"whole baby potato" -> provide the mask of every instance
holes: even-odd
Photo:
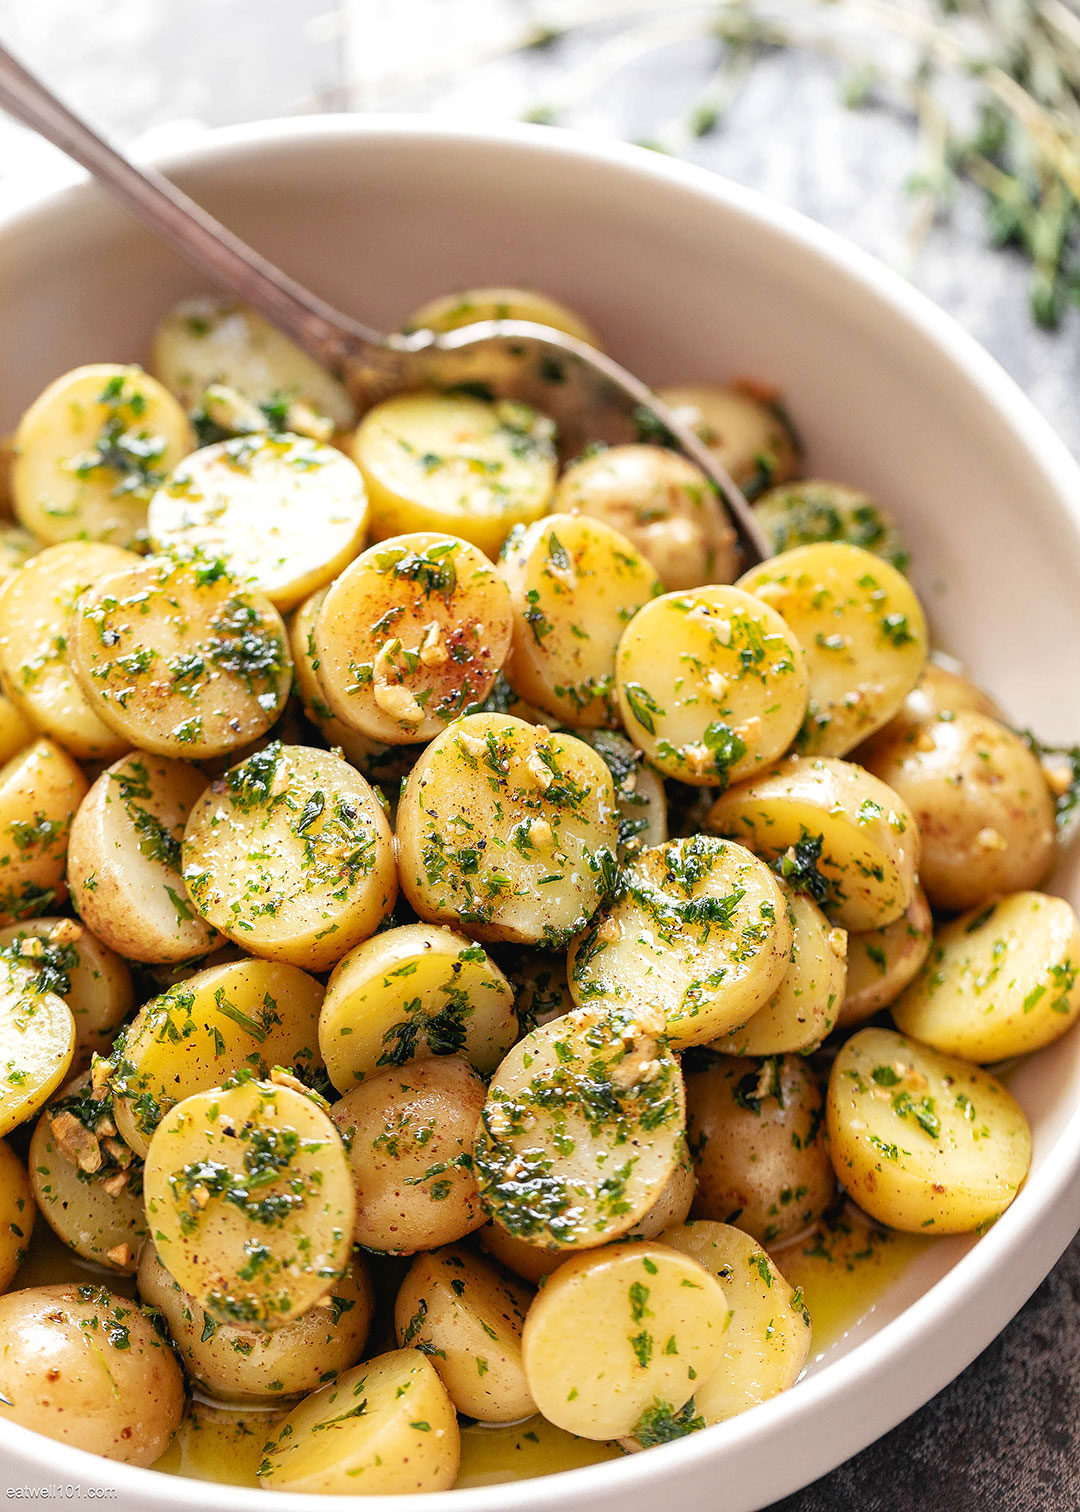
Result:
[[[171,1350],[136,1304],[98,1284],[37,1286],[0,1297],[0,1421],[13,1422],[71,1446],[137,1466],[150,1466],[160,1457],[181,1420],[184,1404],[183,1377]]]
[[[932,906],[954,912],[976,907],[998,894],[1036,888],[1050,869],[1056,852],[1054,803],[1038,759],[1020,736],[990,717],[968,708],[891,734],[887,728],[859,752],[865,767],[903,799],[915,816],[921,838],[920,880]]]
[[[763,1059],[718,1057],[712,1066],[687,1076],[687,1131],[699,1179],[692,1215],[735,1225],[763,1244],[776,1244],[793,1237],[814,1223],[828,1207],[834,1193],[834,1175],[824,1128],[824,1102],[821,1087],[807,1062],[796,1055]]]

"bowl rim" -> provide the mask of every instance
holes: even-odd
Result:
[[[515,1482],[443,1492],[361,1498],[375,1512],[406,1508],[411,1512],[533,1512],[631,1488],[658,1491],[671,1475],[698,1469],[737,1446],[764,1456],[783,1434],[798,1467],[772,1469],[768,1501],[806,1485],[889,1430],[957,1376],[1007,1324],[982,1318],[978,1300],[985,1284],[1006,1281],[1010,1319],[1050,1271],[1080,1224],[1080,1097],[1043,1161],[1000,1220],[899,1316],[790,1390],[734,1418],[644,1454]],[[819,263],[920,338],[1012,435],[1080,535],[1080,468],[1061,439],[1001,365],[951,317],[885,263],[800,212],[709,170],[631,144],[542,125],[448,120],[423,114],[342,113],[279,118],[205,130],[179,145],[138,156],[169,174],[181,175],[217,165],[237,166],[276,147],[336,141],[434,139],[463,151],[489,146],[549,158],[590,160],[630,179],[674,187],[694,199],[705,199]],[[132,1467],[52,1440],[14,1424],[0,1423],[0,1441],[46,1474],[114,1487],[134,1505],[186,1509],[198,1484],[200,1501],[224,1512],[256,1512],[267,1492]],[[0,241],[20,238],[67,211],[90,211],[108,204],[104,191],[84,177],[21,186],[0,202]],[[838,1447],[821,1447],[811,1425],[826,1405],[843,1420]],[[280,1512],[311,1512],[311,1497],[305,1493],[274,1492]]]

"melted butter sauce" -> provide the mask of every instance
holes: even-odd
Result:
[[[872,1315],[884,1294],[909,1265],[937,1241],[932,1238],[883,1229],[849,1206],[837,1217],[821,1223],[805,1237],[771,1253],[776,1265],[791,1285],[800,1288],[812,1321],[813,1336],[811,1360],[820,1360],[860,1322]]]
[[[842,1214],[774,1253],[775,1264],[793,1287],[801,1287],[813,1324],[813,1360],[819,1360],[855,1326],[874,1312],[882,1296],[912,1261],[936,1240],[884,1230],[848,1207]],[[170,1447],[153,1467],[162,1472],[195,1480],[255,1488],[264,1445],[287,1407],[228,1406],[195,1397]],[[536,1417],[512,1425],[467,1424],[462,1427],[462,1456],[457,1488],[497,1484],[548,1475],[621,1457],[615,1444],[583,1440]],[[76,1256],[39,1220],[16,1283],[20,1287],[93,1282],[133,1297],[134,1279],[105,1270]]]

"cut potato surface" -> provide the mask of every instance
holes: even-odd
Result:
[[[393,1494],[447,1490],[455,1483],[460,1459],[460,1435],[454,1407],[431,1361],[415,1349],[406,1349],[382,1355],[343,1374],[336,1382],[309,1396],[278,1426],[259,1471],[261,1485],[271,1489],[306,1493]]]
[[[220,564],[153,559],[124,572],[110,574],[84,595],[73,633],[71,660],[84,693],[102,720],[133,745],[156,754],[194,760],[231,752],[264,734],[282,712],[291,682],[291,668],[284,625],[269,600],[232,580]]]
[[[478,714],[461,719],[432,742],[411,771],[398,810],[397,837],[401,883],[408,900],[422,918],[459,924],[466,933],[481,939],[557,947],[585,926],[614,881],[618,832],[613,782],[603,759],[581,741],[509,716]]]
[[[459,1056],[428,1057],[371,1078],[332,1106],[329,1112],[345,1143],[356,1194],[355,1241],[373,1251],[407,1254],[456,1241],[483,1224],[485,1218],[472,1169],[472,1143],[485,1100],[485,1082],[463,1059]]]
[[[806,708],[808,682],[804,653],[790,628],[768,604],[737,587],[713,586],[689,592],[669,593],[642,608],[624,632],[616,656],[617,696],[626,732],[663,774],[693,785],[724,787],[749,775],[784,752],[800,727]]]
[[[191,1095],[168,1112],[155,1131],[145,1163],[144,1184],[148,1223],[159,1258],[176,1280],[212,1317],[223,1322],[269,1329],[282,1326],[332,1293],[349,1262],[354,1208],[352,1183],[343,1146],[334,1126],[312,1097],[287,1086],[243,1079],[229,1088]]]
[[[797,476],[800,463],[799,446],[786,414],[773,394],[761,386],[748,382],[726,386],[702,384],[674,386],[658,389],[658,395],[680,420],[692,428],[750,500],[764,490]]]
[[[68,872],[74,904],[81,918],[109,947],[131,960],[152,963],[185,962],[209,952],[221,939],[195,912],[181,876],[181,842],[187,817],[207,785],[202,772],[186,763],[137,751],[117,762],[99,776],[76,813],[71,832]]]
[[[26,973],[0,957],[0,1137],[34,1115],[62,1083],[74,1058],[76,1039],[75,1020],[66,1002],[52,991],[39,991]]]
[[[366,779],[335,753],[275,741],[233,768],[198,800],[187,822],[183,845],[184,881],[197,911],[208,923],[248,951],[315,971],[327,970],[361,940],[372,934],[394,903],[397,891],[392,836],[381,804]]]
[[[683,1131],[684,1093],[678,1063],[665,1046],[663,1017],[655,1010],[635,1018],[588,1008],[534,1030],[509,1053],[491,1082],[472,1154],[484,1207],[511,1235],[539,1245],[576,1249],[593,1247],[626,1233],[656,1203],[684,1152]]]
[[[85,927],[68,918],[46,917],[26,921],[0,930],[0,956],[14,968],[23,970],[37,991],[52,991],[64,999],[74,1016],[76,1032],[75,1068],[87,1067],[94,1053],[108,1054],[119,1027],[134,1007],[134,988],[128,966]]]
[[[676,1411],[709,1380],[723,1358],[728,1305],[721,1284],[694,1259],[658,1243],[617,1244],[594,1254],[573,1256],[550,1277],[534,1300],[526,1318],[523,1341],[526,1378],[539,1409],[551,1423],[587,1438],[604,1439],[632,1435],[660,1401]]]
[[[70,541],[44,549],[7,580],[0,595],[0,678],[10,698],[32,723],[79,759],[110,759],[125,750],[127,742],[101,720],[79,685],[69,660],[68,648],[81,595],[104,575],[140,564],[137,556],[116,546],[88,541]]]
[[[626,536],[652,566],[666,589],[676,590],[732,581],[738,569],[739,556],[734,530],[716,490],[700,468],[676,452],[654,445],[624,445],[604,448],[572,463],[561,476],[552,505],[556,511],[581,514],[601,521]]]
[[[412,531],[446,531],[472,542],[493,560],[512,526],[531,523],[545,512],[555,484],[555,459],[551,424],[526,405],[507,402],[494,403],[464,395],[422,393],[397,396],[374,406],[362,419],[351,444],[352,455],[363,473],[371,505],[372,531],[377,540]]]
[[[927,624],[920,603],[904,577],[894,567],[859,547],[841,543],[825,542],[794,548],[751,569],[739,581],[739,586],[761,598],[783,617],[804,650],[809,678],[809,703],[797,743],[803,753],[842,757],[892,718],[918,680],[928,656]]]
[[[116,1133],[111,1101],[107,1094],[95,1100],[89,1075],[84,1074],[65,1086],[39,1117],[29,1148],[29,1170],[37,1207],[61,1241],[77,1254],[106,1269],[132,1275],[136,1268],[139,1248],[148,1235],[142,1191],[142,1167]]]
[[[65,866],[73,816],[88,787],[80,768],[57,744],[41,738],[10,759],[0,770],[0,926],[41,914],[66,897]]]
[[[920,836],[913,815],[904,800],[881,781],[855,765],[833,758],[790,757],[769,771],[722,794],[708,815],[708,828],[736,839],[775,864],[777,872],[794,890],[807,892],[841,928],[857,931],[881,928],[904,915],[914,892],[920,852]]]
[[[363,482],[354,464],[337,449],[291,434],[252,434],[213,444],[193,453],[174,469],[149,503],[148,528],[153,549],[223,560],[231,576],[265,594],[278,609],[285,611],[334,578],[364,546],[368,509]]]
[[[930,949],[933,921],[926,895],[917,885],[908,908],[902,917],[884,928],[848,935],[846,988],[838,1020],[841,1027],[854,1027],[895,1000],[919,971]]]
[[[98,1284],[31,1287],[0,1297],[0,1335],[6,1343],[0,1354],[0,1422],[11,1422],[78,1449],[146,1468],[160,1457],[183,1418],[184,1380],[170,1347],[136,1304]]]
[[[160,1309],[189,1376],[218,1400],[243,1403],[271,1402],[310,1393],[356,1363],[364,1347],[374,1308],[371,1284],[363,1258],[356,1257],[323,1302],[277,1329],[260,1331],[217,1322],[191,1295],[183,1291],[159,1260],[152,1244],[143,1248],[138,1267],[139,1294],[144,1303]]]
[[[922,971],[892,1007],[892,1016],[903,1033],[940,1051],[980,1063],[999,1061],[1036,1050],[1058,1039],[1080,1015],[1080,922],[1066,900],[1035,892],[1019,892],[950,922],[938,930]]]
[[[513,691],[570,726],[587,728],[618,723],[615,689],[615,655],[624,629],[641,607],[662,592],[662,583],[630,539],[601,521],[558,512],[512,532],[503,547],[499,565],[510,589],[514,613],[513,650],[505,672]]]
[[[795,482],[771,489],[756,500],[753,512],[772,544],[773,553],[780,554],[799,546],[825,542],[845,542],[882,557],[900,572],[904,571],[909,559],[893,516],[871,495],[843,484],[814,479]]]
[[[786,891],[785,899],[793,927],[793,941],[788,968],[776,992],[745,1024],[712,1044],[713,1050],[737,1056],[769,1056],[794,1052],[806,1053],[818,1047],[836,1023],[845,994],[847,941],[846,932],[830,925],[816,903],[805,894]]]
[[[741,845],[698,834],[641,852],[622,872],[618,893],[571,946],[568,961],[569,987],[577,1003],[621,1008],[633,1014],[662,1011],[671,1043],[678,1048],[704,1043],[751,1018],[778,990],[789,968],[794,929],[778,884],[766,865]]]
[[[718,1057],[710,1066],[687,1075],[687,1135],[697,1174],[697,1190],[693,1205],[694,1216],[735,1225],[763,1244],[780,1244],[807,1230],[829,1206],[836,1187],[824,1127],[824,1098],[812,1068],[799,1056],[787,1055],[762,1060]]]
[[[398,1343],[422,1350],[431,1359],[457,1411],[484,1422],[513,1422],[534,1414],[537,1410],[526,1379],[522,1356],[522,1331],[532,1290],[502,1273],[489,1261],[460,1246],[449,1246],[421,1256],[414,1262],[397,1295],[394,1314]]]
[[[1051,869],[1057,851],[1053,800],[1040,762],[1022,737],[993,719],[972,710],[946,711],[928,723],[884,731],[859,753],[863,764],[901,797],[915,816],[923,840],[919,876],[932,906],[952,911],[977,907],[998,894],[1036,887]]]
[[[314,645],[319,681],[333,715],[371,740],[401,745],[432,739],[452,720],[486,698],[510,649],[512,630],[511,596],[494,566],[474,545],[457,537],[420,532],[397,536],[367,550],[336,580],[322,601],[314,621]]]
[[[684,1222],[689,1217],[696,1190],[696,1175],[689,1150],[685,1145],[666,1185],[653,1205],[632,1229],[628,1231],[626,1237],[648,1239],[658,1238],[671,1226]]]
[[[15,510],[22,525],[49,544],[80,537],[127,547],[145,541],[147,502],[162,479],[196,444],[184,410],[161,384],[137,367],[97,364],[75,369],[54,381],[23,414],[14,439],[15,455],[12,482]]]
[[[442,333],[481,321],[496,320],[526,321],[551,327],[595,347],[601,346],[597,336],[577,315],[554,298],[530,289],[494,286],[471,289],[436,297],[414,310],[402,328],[407,331],[428,329]]]
[[[0,525],[0,584],[42,549],[42,541],[31,533],[16,526]]]
[[[36,1212],[32,1190],[26,1167],[6,1142],[0,1140],[0,1293],[7,1291],[26,1253],[33,1230]]]
[[[396,780],[406,772],[418,753],[415,748],[390,745],[369,738],[337,718],[328,702],[319,674],[321,660],[316,647],[314,633],[316,621],[327,590],[321,587],[292,613],[289,625],[290,646],[293,660],[295,688],[303,706],[304,715],[318,730],[330,749],[340,749],[346,760],[373,781]]]
[[[124,1139],[141,1156],[146,1156],[151,1138],[162,1116],[180,1100],[197,1092],[209,1091],[242,1070],[266,1077],[276,1065],[291,1069],[297,1076],[310,1078],[319,1065],[317,1017],[324,993],[321,984],[301,970],[283,963],[246,959],[210,967],[190,975],[144,1006],[118,1043],[111,1084],[117,1124]]]
[[[324,367],[253,309],[225,296],[205,294],[181,299],[168,313],[155,331],[151,367],[160,380],[188,410],[196,408],[208,386],[220,384],[230,387],[273,416],[297,401],[326,416],[341,430],[355,423],[355,410],[343,387]]]
[[[859,1031],[841,1048],[831,1071],[827,1104],[828,1135],[837,1175],[848,1193],[870,1216],[895,1229],[943,1234],[981,1230],[1009,1206],[1028,1172],[1032,1136],[1023,1111],[997,1078],[963,1060],[940,1053],[889,1030],[868,1028]]]
[[[401,1066],[417,1056],[438,1056],[459,1052],[483,1074],[494,1071],[519,1034],[513,991],[507,979],[479,944],[443,926],[415,924],[383,931],[358,946],[339,962],[331,977],[319,1023],[319,1043],[332,1084],[343,1092],[383,1068]]]
[[[663,1243],[691,1257],[720,1281],[730,1315],[724,1331],[724,1352],[720,1365],[695,1392],[692,1404],[707,1426],[724,1420],[791,1387],[797,1380],[808,1357],[812,1337],[811,1320],[799,1291],[794,1291],[756,1240],[736,1227],[698,1219],[664,1233]]]

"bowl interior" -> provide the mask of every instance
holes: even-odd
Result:
[[[254,245],[343,309],[388,329],[430,295],[473,284],[525,282],[563,298],[602,333],[614,355],[652,382],[753,376],[780,387],[807,445],[809,473],[863,486],[890,504],[913,551],[913,572],[941,645],[965,661],[1019,723],[1055,739],[1077,738],[1080,710],[1061,693],[1080,684],[1080,516],[1063,495],[1075,482],[1068,463],[1008,382],[947,328],[931,340],[922,303],[877,286],[862,261],[767,212],[740,190],[704,187],[692,175],[512,133],[500,140],[414,128],[363,129],[354,123],[229,136],[174,166],[176,180]],[[79,189],[0,230],[0,435],[49,380],[80,361],[145,361],[154,323],[174,298],[206,284],[96,193]],[[1011,1084],[1034,1122],[1036,1176],[1080,1106],[1080,1038],[1074,1035],[1022,1065]],[[827,1355],[847,1352],[922,1296],[971,1246],[958,1239],[932,1246]],[[1064,865],[1055,886],[1080,902],[1076,862]]]

